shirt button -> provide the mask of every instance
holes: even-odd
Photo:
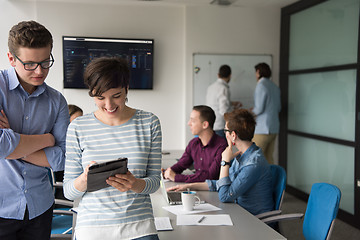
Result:
[[[26,171],[24,171],[23,174],[26,175]]]
[[[23,191],[26,193],[27,193],[27,190]]]
[[[29,118],[27,115],[25,119],[28,120]]]
[[[204,159],[200,158],[201,161]]]

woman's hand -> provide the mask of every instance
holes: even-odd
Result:
[[[6,129],[10,128],[10,125],[8,120],[3,109],[2,111],[1,109],[0,114],[0,128],[2,129]]]
[[[136,178],[129,170],[126,174],[117,174],[114,176],[110,177],[106,180],[107,184],[108,184],[114,187],[119,190],[119,191],[124,192],[131,190],[137,193],[138,193],[142,192],[145,187],[146,184],[144,180]]]
[[[180,191],[184,191],[190,189],[190,184],[181,184],[183,185],[178,185],[170,187],[165,190],[170,191],[176,191],[176,192]]]
[[[89,168],[92,165],[96,163],[95,161],[91,161],[89,165],[85,168],[84,172],[75,179],[74,184],[75,188],[79,191],[84,192],[87,190],[87,180]]]
[[[228,137],[227,139],[228,145],[222,153],[222,160],[225,160],[223,161],[229,162],[237,156],[240,152],[241,151],[233,152],[233,146],[234,146],[232,142]]]

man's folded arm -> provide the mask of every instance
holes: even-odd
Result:
[[[37,135],[28,135],[20,134],[20,140],[18,144],[15,148],[13,152],[6,157],[6,159],[22,159],[28,162],[32,163],[36,165],[49,167],[50,166],[48,162],[44,151],[42,150],[45,148],[54,146],[55,142],[54,136],[48,132],[47,134]]]

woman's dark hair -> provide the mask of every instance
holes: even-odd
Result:
[[[268,64],[264,63],[260,63],[256,65],[255,68],[256,72],[258,69],[259,71],[260,78],[264,77],[265,78],[270,78],[271,76],[271,70]]]
[[[256,124],[255,117],[249,110],[243,109],[235,109],[234,111],[230,112],[224,114],[224,118],[227,123],[227,128],[231,131],[235,131],[235,132],[240,139],[246,141],[252,141],[254,134]]]
[[[129,86],[130,75],[130,71],[128,67],[128,62],[124,59],[116,57],[101,57],[93,60],[89,63],[84,72],[84,81],[85,85],[89,88],[89,95],[92,97],[97,96],[101,96],[105,92],[112,88],[117,88],[121,87],[126,89],[126,93]]]

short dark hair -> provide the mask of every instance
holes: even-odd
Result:
[[[246,141],[252,141],[254,134],[256,124],[255,117],[249,110],[245,109],[236,109],[231,112],[228,112],[224,114],[224,118],[227,123],[227,128],[231,131],[235,131],[235,132],[240,139]]]
[[[200,114],[200,120],[202,121],[206,121],[208,122],[211,129],[213,129],[214,124],[216,117],[214,110],[210,107],[205,105],[198,105],[193,107],[193,110],[198,111]]]
[[[71,117],[74,113],[79,112],[83,113],[83,110],[79,107],[75,105],[71,104],[68,104],[69,112],[69,114]]]
[[[230,66],[226,65],[222,65],[219,69],[219,77],[222,78],[226,78],[230,77],[231,73],[231,69]]]
[[[260,64],[255,65],[255,69],[256,71],[259,70],[259,72],[260,78],[264,77],[266,78],[270,78],[271,76],[271,70],[268,64],[267,64],[263,62],[262,63],[258,63]]]
[[[89,63],[84,72],[84,81],[85,85],[89,88],[89,95],[92,97],[97,96],[101,96],[103,93],[112,88],[125,88],[126,93],[129,86],[130,75],[130,71],[128,66],[128,62],[124,59],[116,57],[101,57],[93,60]]]
[[[22,21],[12,27],[9,32],[8,42],[8,46],[10,53],[17,55],[19,47],[34,48],[41,48],[49,46],[52,50],[53,44],[53,39],[51,34],[44,26],[39,23],[35,21]]]

